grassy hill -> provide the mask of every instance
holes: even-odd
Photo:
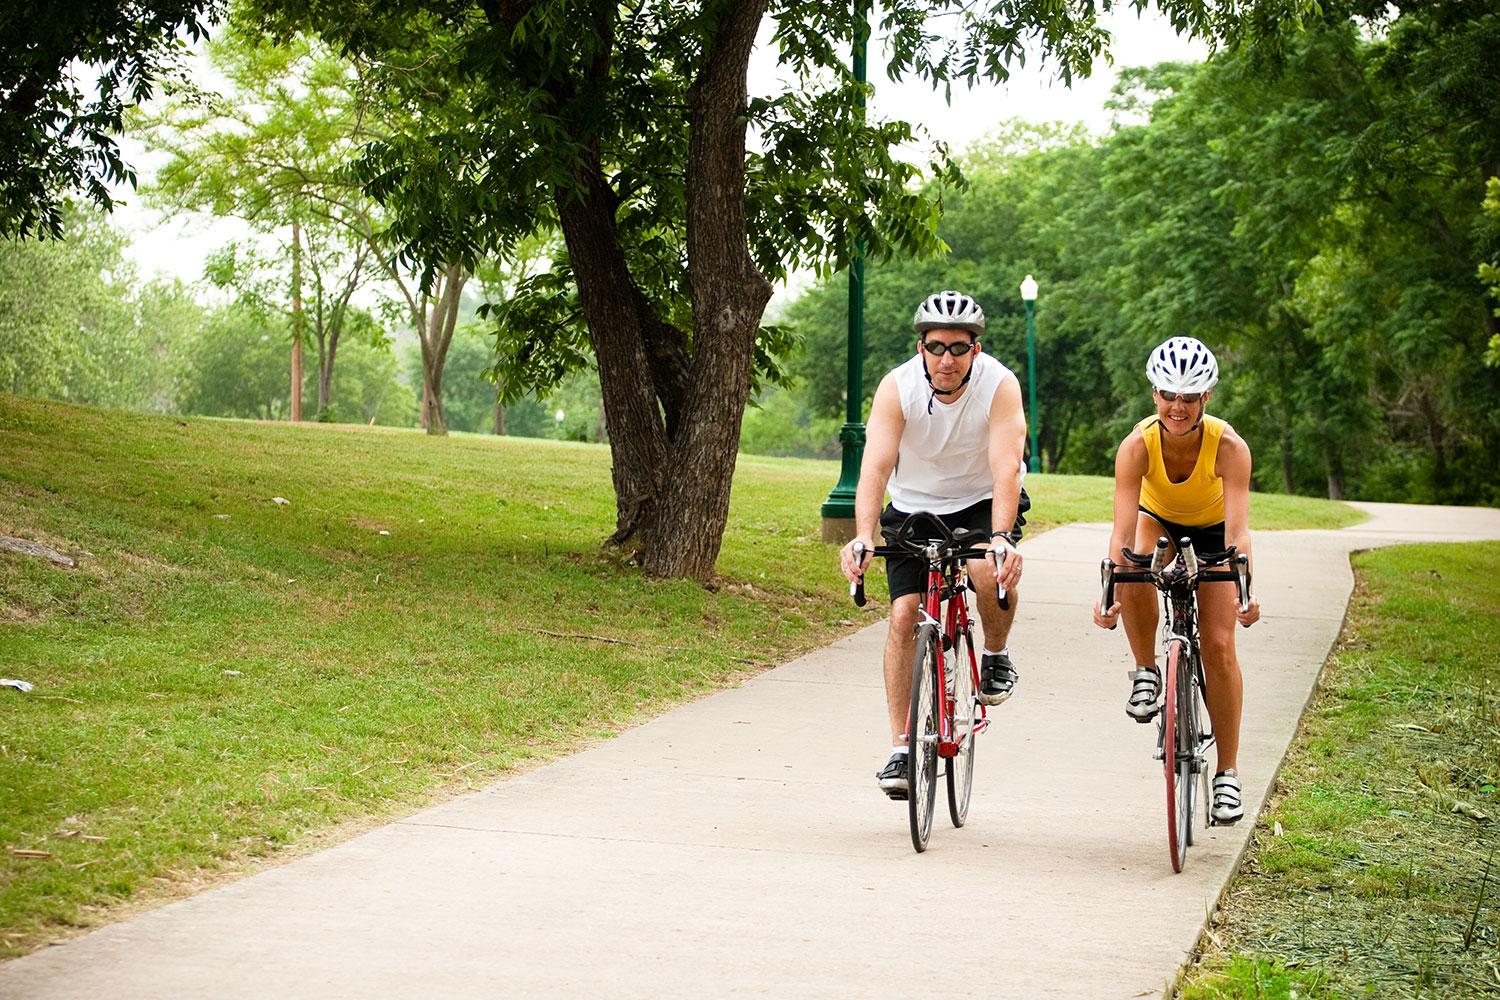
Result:
[[[649,579],[599,547],[614,525],[608,451],[601,446],[365,428],[172,419],[0,397],[0,534],[35,540],[79,557],[71,571],[36,558],[0,553],[0,675],[34,683],[31,694],[0,688],[0,956],[15,954],[116,913],[122,904],[170,898],[269,855],[310,847],[579,745],[828,641],[878,616],[854,610],[818,531],[817,508],[838,475],[834,463],[741,458],[716,587]],[[1108,518],[1110,483],[1102,478],[1033,476],[1027,484],[1036,501],[1034,528]],[[1332,527],[1359,519],[1348,507],[1310,499],[1256,498],[1256,527]]]

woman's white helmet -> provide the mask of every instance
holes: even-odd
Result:
[[[1213,353],[1200,341],[1194,338],[1178,336],[1169,339],[1151,351],[1146,370],[1148,378],[1155,389],[1181,393],[1200,393],[1209,391],[1219,379],[1219,368]]]
[[[974,299],[958,291],[946,290],[931,295],[918,306],[914,316],[914,329],[919,333],[938,328],[951,328],[963,330],[979,337],[984,333],[985,323],[983,311]]]

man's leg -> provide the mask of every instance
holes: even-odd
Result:
[[[913,593],[897,597],[892,603],[890,620],[884,654],[884,677],[893,747],[903,744],[908,720],[913,660],[915,652],[915,627],[919,614],[921,595]]]
[[[1014,589],[1006,594],[1010,608],[1002,609],[999,605],[996,593],[994,567],[988,559],[969,561],[968,566],[971,580],[975,588],[977,606],[983,633],[983,648],[999,652],[1006,647],[1018,604],[1018,594]]]
[[[987,706],[1000,705],[1013,694],[1018,675],[1007,649],[1008,638],[1018,605],[1018,594],[1014,589],[1007,594],[1009,609],[1002,609],[999,605],[995,589],[995,570],[989,559],[969,561],[970,579],[974,586],[983,635],[980,682],[977,694],[980,703]]]

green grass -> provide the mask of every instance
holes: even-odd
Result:
[[[600,548],[615,514],[605,447],[463,435],[440,440],[402,430],[159,418],[0,397],[0,531],[87,553],[75,571],[20,556],[0,554],[0,675],[34,682],[32,694],[0,690],[0,956],[17,954],[137,904],[179,895],[264,857],[319,846],[360,827],[558,754],[824,643],[879,616],[878,602],[856,612],[818,531],[817,508],[838,476],[835,463],[742,457],[716,587],[649,579]],[[1105,478],[1034,476],[1034,532],[1076,519],[1108,520],[1111,485]],[[1257,526],[1301,527],[1349,508],[1306,501]]]
[[[1279,777],[1276,798],[1258,826],[1251,849],[1230,888],[1202,961],[1186,975],[1181,995],[1186,1000],[1297,996],[1490,997],[1500,995],[1496,956],[1500,930],[1500,793],[1500,658],[1495,639],[1500,630],[1500,543],[1413,546],[1367,552],[1355,558],[1360,583],[1343,635]]]

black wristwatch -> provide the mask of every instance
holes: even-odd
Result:
[[[996,531],[990,533],[989,538],[992,540],[998,538],[1002,538],[1014,548],[1018,545],[1019,537],[1015,532],[1009,531]]]

